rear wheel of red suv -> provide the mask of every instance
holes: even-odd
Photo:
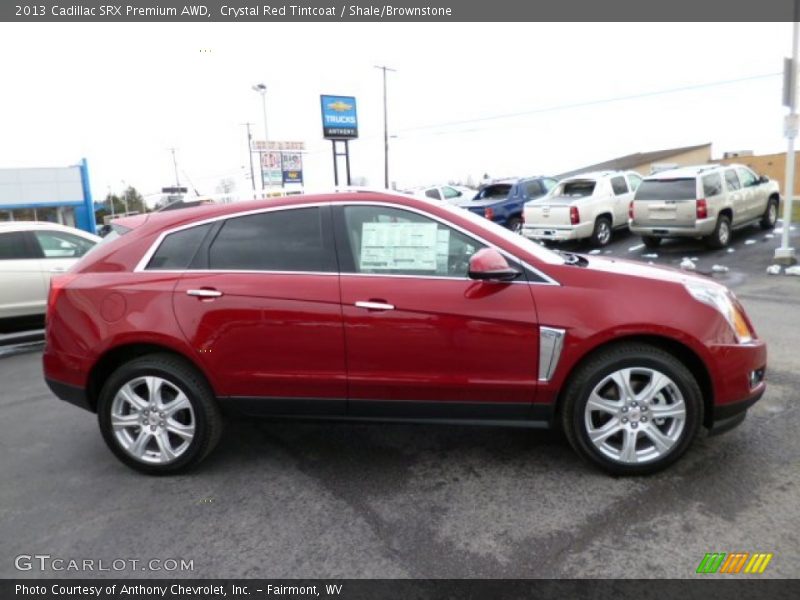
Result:
[[[179,357],[168,354],[154,354],[135,359],[122,365],[110,376],[101,391],[98,404],[98,418],[101,431],[108,446],[121,461],[130,467],[149,474],[165,474],[176,473],[195,465],[211,452],[220,437],[222,426],[221,416],[212,391],[204,379],[191,364]]]
[[[703,419],[702,394],[692,373],[674,356],[658,348],[644,344],[621,344],[601,351],[578,368],[567,385],[562,413],[562,425],[570,443],[580,455],[611,473],[623,475],[649,474],[665,468],[683,455],[696,436]]]

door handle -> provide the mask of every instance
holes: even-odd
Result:
[[[370,310],[383,311],[392,310],[396,309],[394,305],[383,302],[375,301],[357,301],[354,305],[360,308],[364,308]]]
[[[208,289],[190,289],[186,291],[186,295],[202,298],[215,298],[220,297],[224,294],[218,290]]]
[[[50,269],[51,274],[52,273],[62,273],[66,271],[66,267],[54,267]]]

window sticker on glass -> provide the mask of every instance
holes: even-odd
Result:
[[[436,271],[439,246],[437,235],[437,227],[435,223],[363,223],[360,263],[360,270],[395,270]]]

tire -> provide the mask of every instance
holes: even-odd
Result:
[[[642,236],[642,240],[644,244],[647,249],[652,250],[657,249],[660,245],[662,241],[662,238],[653,236]]]
[[[523,221],[520,217],[513,217],[508,219],[507,224],[507,228],[511,231],[518,234],[522,235]]]
[[[778,202],[777,198],[771,197],[768,201],[767,206],[760,222],[760,227],[764,230],[770,230],[775,228],[778,216]]]
[[[706,241],[709,247],[714,248],[724,248],[730,243],[731,231],[730,218],[724,214],[719,216],[714,230],[711,235],[706,238]]]
[[[595,222],[594,230],[590,239],[592,245],[599,247],[605,246],[610,242],[612,235],[612,228],[611,221],[605,217],[598,217]]]
[[[123,364],[111,375],[102,388],[98,403],[98,422],[105,442],[118,459],[131,468],[147,474],[172,474],[187,470],[205,458],[217,444],[222,430],[222,419],[213,393],[207,382],[189,362],[177,356],[164,353],[144,356]],[[116,421],[117,427],[112,427],[112,418]]]
[[[692,444],[703,421],[703,399],[697,381],[685,365],[672,355],[658,348],[645,344],[625,343],[603,349],[579,367],[570,378],[564,391],[561,415],[561,424],[569,442],[580,456],[614,475],[647,475],[665,468],[679,459]],[[628,382],[628,388],[633,390],[633,399],[618,399],[620,386],[614,379]],[[658,381],[655,393],[647,391],[653,381]],[[594,395],[601,403],[588,401]],[[598,441],[593,443],[591,433]],[[662,413],[665,417],[652,417]]]

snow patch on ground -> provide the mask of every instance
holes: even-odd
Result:
[[[646,246],[643,244],[639,244],[634,246],[629,247],[628,251],[631,252],[644,248]]]
[[[711,271],[713,272],[720,273],[724,273],[729,271],[729,267],[721,265],[716,264],[712,266]]]
[[[752,239],[745,240],[745,245],[751,245],[756,243],[756,241]]]
[[[656,253],[650,253],[648,254],[643,254],[642,257],[645,258],[658,258],[659,255]]]
[[[589,252],[590,255],[597,255],[601,253],[601,250],[597,249],[594,249]]]
[[[771,275],[779,275],[781,272],[782,267],[779,265],[772,265],[766,268],[766,272]]]
[[[795,266],[787,267],[784,274],[789,275],[800,276],[800,266],[796,265]]]
[[[695,270],[696,266],[693,261],[687,258],[684,258],[679,265],[681,269],[688,270]]]

